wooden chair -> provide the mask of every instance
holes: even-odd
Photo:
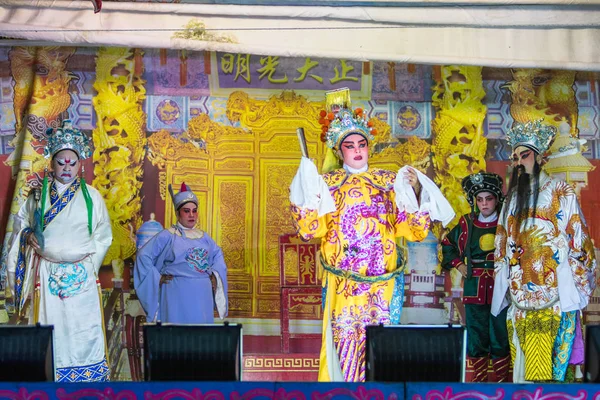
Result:
[[[290,353],[290,338],[313,339],[320,339],[321,334],[312,334],[290,333],[290,318],[297,319],[322,319],[322,289],[319,271],[320,267],[319,258],[320,239],[305,242],[294,234],[286,234],[279,237],[279,253],[281,300],[280,320],[281,336],[281,353]]]

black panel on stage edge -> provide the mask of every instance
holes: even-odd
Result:
[[[457,325],[379,325],[366,327],[366,380],[384,382],[463,382],[465,374],[466,334],[464,327]]]
[[[144,337],[145,381],[241,381],[242,345],[242,324],[206,325],[185,325],[163,324],[144,324]]]
[[[53,350],[53,345],[52,341],[53,333],[53,326],[42,326],[38,324],[34,326],[18,325],[20,326],[8,325],[0,326],[0,381],[11,381],[15,382],[24,381],[54,381]]]
[[[585,362],[585,368],[584,381],[587,382],[600,383],[600,325],[586,325]]]

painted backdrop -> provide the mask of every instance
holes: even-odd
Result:
[[[5,244],[12,231],[12,219],[31,189],[41,184],[47,162],[42,156],[46,130],[67,117],[94,139],[94,158],[85,162],[85,176],[104,196],[112,219],[114,241],[103,264],[102,277],[104,287],[125,275],[126,286],[142,223],[152,218],[167,227],[176,220],[166,185],[186,182],[199,195],[199,227],[207,231],[222,247],[229,270],[231,318],[249,321],[250,332],[270,333],[267,322],[280,315],[281,271],[295,271],[298,277],[316,283],[315,253],[298,254],[297,250],[281,251],[292,230],[289,212],[288,188],[299,163],[300,153],[295,131],[302,126],[306,133],[310,155],[321,168],[326,154],[318,121],[326,90],[349,86],[354,107],[362,107],[379,132],[372,147],[371,165],[395,170],[410,163],[435,179],[460,215],[470,210],[459,185],[465,175],[486,169],[505,175],[508,153],[503,137],[513,122],[542,118],[556,126],[564,119],[571,127],[565,139],[587,139],[581,153],[559,172],[581,188],[600,180],[593,168],[600,157],[598,75],[586,72],[422,65],[328,59],[267,57],[245,54],[121,48],[17,47],[0,49],[0,236]],[[438,225],[428,242],[408,248],[407,309],[428,311],[407,316],[427,315],[440,322],[454,318],[452,305],[453,281],[438,274],[436,241],[443,232]],[[600,239],[600,217],[590,211],[598,205],[599,195],[583,188],[582,199],[594,239]],[[301,297],[295,309],[303,318],[320,319],[320,308],[311,296]],[[2,247],[2,272],[4,276],[6,246]]]

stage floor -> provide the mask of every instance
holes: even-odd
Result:
[[[245,355],[243,367],[243,381],[259,381],[282,382],[292,381],[297,382],[317,382],[319,363],[319,354],[268,354],[266,355]]]
[[[318,377],[319,363],[320,340],[294,339],[290,340],[290,353],[285,354],[281,352],[280,337],[274,336],[244,336],[244,348],[243,381],[290,382],[316,382]],[[468,383],[473,372],[471,364],[467,361],[466,370],[466,380]],[[490,368],[488,376],[493,380],[493,372]]]
[[[115,400],[157,400],[178,399],[201,400],[387,400],[453,400],[476,399],[480,400],[521,399],[525,400],[542,399],[575,399],[579,400],[596,399],[600,397],[600,385],[582,384],[563,384],[527,385],[505,384],[500,385],[488,384],[407,383],[365,383],[361,384],[339,383],[267,382],[117,382],[113,383],[64,384],[48,383],[0,383],[0,399],[23,400],[63,400],[92,399]]]
[[[243,374],[243,381],[290,382],[316,382],[318,377],[319,363],[319,353],[291,353],[287,354],[244,355]],[[466,381],[469,382],[473,372],[472,366],[467,361],[466,370]],[[489,380],[493,380],[494,372],[489,368],[488,375]]]
[[[285,382],[289,381],[302,382],[317,382],[319,363],[320,340],[290,339],[290,353],[282,353],[281,336],[244,336],[244,348],[243,381],[250,381]]]

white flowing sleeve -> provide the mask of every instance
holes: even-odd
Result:
[[[500,212],[497,226],[495,239],[494,268],[494,285],[491,308],[492,315],[497,316],[504,308],[508,306],[510,302],[507,294],[509,286],[509,266],[508,257],[506,252],[508,236],[507,236],[505,212],[503,208]],[[506,207],[510,206],[508,199],[503,206]]]
[[[93,197],[94,211],[93,217],[95,221],[95,225],[92,234],[92,239],[96,250],[92,256],[92,261],[97,274],[107,253],[112,243],[112,228],[107,208],[102,196],[98,193],[98,195]]]
[[[215,304],[219,315],[220,319],[224,319],[228,314],[228,285],[227,268],[221,247],[216,244],[213,239],[207,236],[207,238],[211,244],[212,266],[212,273],[214,274],[216,281],[216,289],[214,295]]]
[[[581,211],[576,195],[573,192],[560,198],[561,208],[563,212],[563,219],[559,220],[559,225],[563,231],[562,235],[568,239],[568,255],[562,259],[557,269],[558,277],[558,287],[561,310],[565,312],[580,310],[586,307],[595,288],[596,263],[594,247],[590,237],[586,222]]]
[[[319,216],[335,211],[335,204],[333,198],[330,193],[329,189],[322,176],[319,175],[316,167],[312,161],[306,157],[302,157],[299,167],[290,187],[290,199],[291,203],[299,207],[318,211]]]
[[[444,227],[453,220],[455,216],[454,210],[435,183],[424,174],[414,168],[417,174],[420,183],[422,187],[421,198],[420,203],[417,199],[413,189],[403,178],[406,171],[408,171],[409,166],[404,166],[398,172],[394,184],[394,188],[396,195],[396,201],[397,207],[410,213],[421,212],[428,212],[431,220],[441,221]]]

